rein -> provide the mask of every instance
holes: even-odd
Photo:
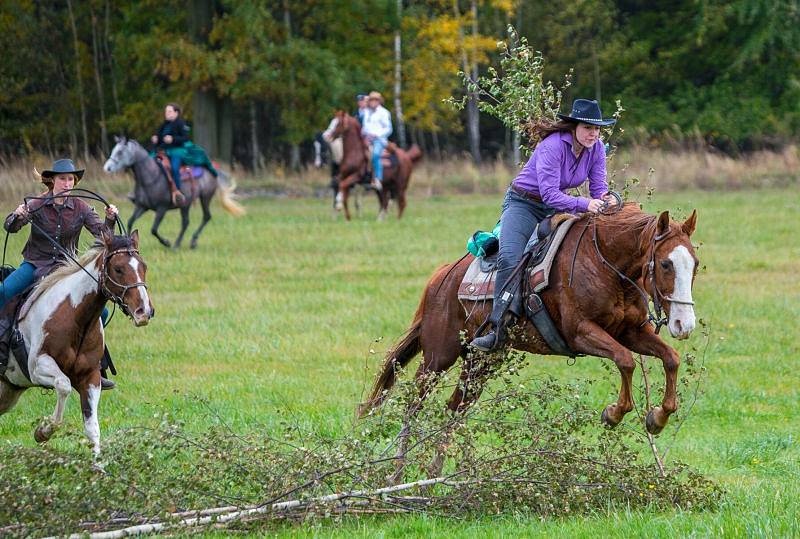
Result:
[[[658,288],[655,276],[655,248],[657,243],[667,238],[671,235],[670,229],[662,234],[654,234],[649,248],[648,277],[651,283],[652,292],[649,297],[647,292],[634,281],[623,273],[606,259],[601,252],[597,238],[597,223],[593,217],[590,222],[593,226],[592,240],[596,253],[602,262],[611,269],[622,279],[631,284],[642,297],[645,303],[648,315],[641,325],[651,322],[655,324],[655,334],[659,333],[662,326],[666,325],[669,320],[663,308],[663,302],[694,305],[693,301],[680,300],[664,295]],[[653,309],[650,308],[650,297],[653,301]],[[587,221],[587,229],[589,224]]]
[[[59,250],[59,252],[76,265],[96,283],[101,294],[115,305],[119,305],[122,310],[127,316],[131,316],[129,308],[124,302],[124,296],[130,288],[141,286],[147,289],[146,283],[140,282],[130,285],[124,285],[115,281],[107,272],[107,261],[116,254],[125,253],[130,255],[139,254],[138,250],[129,247],[116,250],[105,255],[100,272],[100,279],[97,278],[57,241],[53,238],[31,218],[29,223]],[[90,190],[78,188],[64,191],[58,195],[67,198],[82,198],[103,203],[107,207],[111,206],[107,200],[97,193]],[[30,200],[49,200],[57,197],[53,195],[39,196],[24,197],[25,205]],[[105,282],[109,281],[114,285],[122,289],[121,295],[112,294]],[[127,234],[118,214],[115,219],[122,236]],[[10,233],[6,230],[6,235],[3,252],[2,265],[5,265],[6,249]],[[28,213],[33,214],[42,209],[43,205]],[[106,324],[107,325],[113,317],[113,312]]]

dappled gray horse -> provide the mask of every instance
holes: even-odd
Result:
[[[148,210],[152,210],[156,213],[151,232],[164,246],[170,247],[171,243],[157,232],[166,211],[178,208],[172,202],[170,187],[161,167],[137,141],[123,137],[115,137],[116,144],[103,168],[106,172],[113,173],[129,169],[133,171],[135,181],[134,200],[135,208],[127,225],[129,231],[137,219]],[[190,247],[195,248],[201,232],[211,218],[209,206],[211,200],[219,185],[221,204],[226,211],[236,217],[245,214],[245,210],[230,197],[235,185],[224,171],[220,170],[218,178],[214,176],[206,169],[198,180],[198,189],[192,189],[192,182],[184,182],[182,191],[187,202],[179,208],[181,212],[181,228],[174,244],[175,249],[179,247],[189,224],[189,211],[195,198],[199,198],[203,213],[203,221],[192,236]]]

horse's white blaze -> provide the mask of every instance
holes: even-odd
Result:
[[[692,302],[692,292],[691,287],[695,263],[694,259],[685,246],[679,245],[670,253],[668,258],[672,261],[675,274],[674,288],[670,299],[682,302]],[[671,302],[668,328],[673,337],[686,339],[695,327],[696,320],[693,305],[675,302]]]
[[[94,454],[98,456],[100,449],[100,433],[98,415],[98,408],[101,390],[100,386],[94,386],[90,385],[87,390],[88,402],[90,409],[90,414],[84,417],[85,434],[92,444]]]
[[[149,297],[146,288],[141,285],[136,287],[139,292],[142,306],[149,315]],[[135,273],[137,282],[144,282],[143,274],[142,276],[139,270],[140,264],[136,258],[131,257],[129,264]]]

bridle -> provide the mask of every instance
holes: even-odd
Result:
[[[668,324],[669,320],[663,307],[664,303],[674,303],[686,305],[694,305],[693,301],[681,300],[662,294],[657,285],[655,275],[655,252],[657,243],[671,236],[672,232],[668,230],[662,234],[654,234],[650,246],[647,276],[651,284],[651,292],[650,296],[636,282],[623,273],[606,259],[601,252],[597,238],[597,221],[592,217],[593,231],[592,238],[595,251],[602,262],[616,273],[619,277],[632,285],[642,297],[648,312],[647,318],[643,321],[641,325],[651,322],[655,325],[655,334],[659,333],[662,326]],[[653,309],[651,310],[649,302],[651,297],[653,302]]]
[[[656,316],[654,319],[651,312],[649,315],[650,319],[656,323],[655,332],[658,334],[662,325],[668,324],[668,319],[665,312],[662,316],[662,302],[686,305],[694,305],[693,301],[677,299],[663,294],[660,290],[657,285],[655,273],[655,247],[658,242],[665,239],[671,235],[671,230],[668,230],[662,234],[654,234],[650,249],[650,259],[647,265],[648,269],[647,274],[651,284],[651,295]]]
[[[145,291],[149,288],[145,282],[141,281],[128,285],[120,283],[113,279],[108,270],[108,263],[111,258],[118,254],[126,254],[131,257],[139,255],[138,250],[132,247],[128,247],[115,250],[105,254],[100,271],[100,279],[97,280],[100,292],[104,297],[120,307],[123,313],[132,319],[132,314],[129,307],[124,301],[124,297],[131,288],[144,287]],[[108,282],[122,290],[121,294],[114,294],[108,287]]]

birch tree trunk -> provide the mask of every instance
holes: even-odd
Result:
[[[477,103],[477,96],[475,92],[467,89],[467,104],[466,108],[467,116],[467,128],[470,150],[474,164],[481,164],[480,147],[479,118]],[[464,36],[464,32],[460,22],[461,16],[458,0],[453,0],[453,9],[455,17],[459,21],[458,28],[458,38],[461,51],[462,69],[464,74],[476,80],[477,70],[477,65],[472,66],[467,53]],[[474,0],[473,1],[473,15],[476,16],[477,8]],[[473,29],[477,24],[476,20]]]
[[[402,56],[401,52],[402,40],[401,34],[402,22],[402,0],[397,0],[396,4],[397,8],[397,27],[394,38],[395,70],[394,93],[394,104],[397,127],[397,139],[401,148],[406,148],[406,132],[402,107],[401,95],[402,87]]]
[[[67,0],[70,23],[73,36],[73,41],[75,56],[75,63],[76,77],[80,109],[81,123],[83,139],[83,148],[84,158],[87,162],[89,158],[87,123],[86,118],[86,108],[83,88],[81,74],[81,65],[79,47],[76,24],[71,0]]]

